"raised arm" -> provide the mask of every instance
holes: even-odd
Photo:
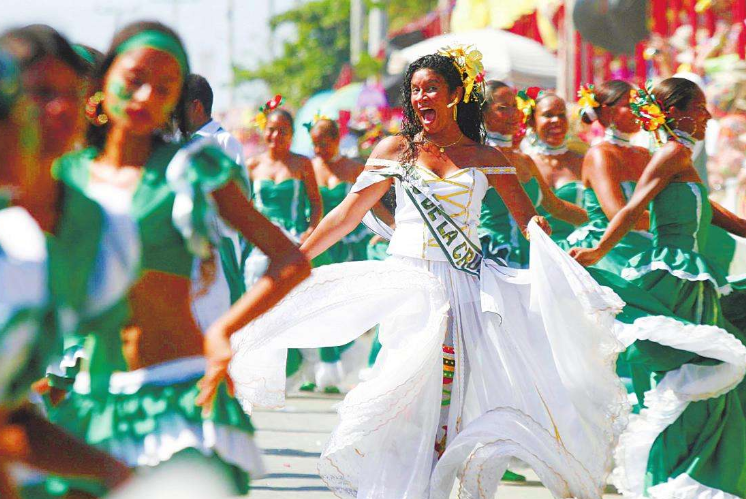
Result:
[[[315,229],[323,217],[323,206],[321,197],[313,166],[310,160],[306,158],[302,158],[302,166],[301,175],[307,194],[309,200],[310,208],[309,227],[300,237],[301,242],[304,242]]]
[[[627,202],[616,174],[616,166],[612,158],[597,147],[593,147],[585,156],[582,169],[584,179],[594,191],[603,211],[609,220],[613,219],[620,210],[626,206]],[[649,215],[647,210],[640,218],[634,227],[639,230],[649,230]]]
[[[208,367],[204,378],[200,383],[201,393],[196,402],[209,412],[213,398],[220,383],[227,378],[227,370],[231,357],[230,336],[236,331],[268,310],[278,302],[294,287],[310,275],[310,265],[297,247],[274,225],[257,211],[248,200],[235,182],[231,182],[212,194],[221,217],[244,237],[268,256],[270,262],[266,273],[220,318],[212,325],[205,336],[205,354],[208,360]]]
[[[651,161],[646,167],[629,202],[619,210],[611,221],[598,246],[592,249],[580,248],[572,248],[569,253],[580,263],[585,266],[592,265],[602,258],[633,228],[645,211],[651,200],[666,187],[675,175],[681,173],[691,166],[686,157],[688,153],[685,147],[674,142],[669,142],[656,152]]]
[[[542,207],[555,217],[559,219],[575,225],[580,225],[588,221],[588,216],[586,211],[581,207],[559,198],[549,186],[533,160],[526,154],[525,162],[531,172],[532,177],[536,178],[540,188],[542,196]]]

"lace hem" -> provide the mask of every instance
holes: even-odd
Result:
[[[660,383],[645,394],[645,409],[637,416],[631,416],[629,425],[620,438],[615,454],[616,466],[611,479],[617,489],[626,496],[643,497],[645,489],[645,480],[649,452],[658,435],[682,414],[690,402],[718,397],[735,388],[746,375],[746,348],[737,338],[717,326],[684,324],[667,317],[657,316],[638,319],[632,325],[618,324],[623,330],[620,334],[627,337],[628,342],[632,339],[653,341],[662,345],[691,352],[707,358],[719,360],[724,364],[708,366],[686,364],[678,369],[668,372]]]
[[[739,497],[728,493],[718,489],[712,488],[698,482],[686,474],[682,474],[674,479],[670,479],[666,482],[647,489],[650,499],[668,499],[672,498],[681,499],[740,499]]]

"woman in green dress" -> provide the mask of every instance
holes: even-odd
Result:
[[[253,443],[251,423],[224,383],[230,352],[230,335],[278,302],[288,291],[309,274],[309,264],[293,244],[249,203],[241,182],[240,167],[207,141],[193,141],[184,146],[164,141],[160,133],[173,117],[184,131],[184,81],[189,72],[186,52],[177,34],[156,21],[130,24],[116,35],[99,71],[103,97],[97,112],[109,117],[105,123],[92,124],[88,131],[89,148],[62,157],[55,165],[61,178],[110,210],[120,202],[135,221],[142,247],[138,279],[128,296],[129,315],[114,336],[121,341],[119,353],[121,370],[112,373],[102,392],[92,367],[89,380],[79,377],[70,396],[58,407],[57,414],[89,442],[106,450],[133,466],[153,467],[170,460],[188,460],[223,473],[238,495],[248,492],[249,474],[261,474],[261,460]],[[191,312],[192,292],[191,272],[195,258],[208,259],[219,237],[211,229],[217,216],[270,256],[268,271],[204,335]],[[209,283],[209,272],[204,272],[202,285]]]
[[[307,157],[290,152],[294,122],[293,117],[287,110],[277,107],[267,113],[263,134],[268,151],[247,160],[249,174],[252,184],[252,197],[255,208],[300,245],[308,236],[323,217],[323,203],[311,161]],[[316,390],[315,369],[324,360],[318,349],[305,351],[293,349],[288,351],[287,374],[295,385],[306,391]],[[249,254],[244,264],[244,273],[247,287],[262,275],[266,267],[266,258],[263,253],[255,248]],[[321,255],[312,262],[313,266],[332,263],[328,255]],[[339,359],[329,359],[335,362]]]
[[[633,107],[645,113],[636,113],[649,131],[663,126],[667,142],[655,153],[643,172],[629,202],[614,216],[596,248],[572,248],[571,253],[582,265],[593,265],[609,252],[640,221],[649,205],[653,247],[632,258],[621,275],[646,291],[677,316],[692,323],[683,330],[663,326],[647,338],[633,338],[624,356],[626,361],[648,372],[648,376],[634,379],[636,392],[644,392],[644,409],[631,422],[621,438],[616,456],[615,484],[620,491],[631,496],[692,498],[711,497],[733,498],[746,496],[746,424],[740,390],[733,390],[742,380],[746,371],[746,351],[742,339],[728,333],[720,305],[720,291],[727,283],[724,277],[698,253],[705,243],[710,225],[715,224],[739,236],[746,234],[746,222],[708,200],[706,190],[692,164],[691,147],[703,138],[709,115],[704,94],[695,84],[681,78],[668,78],[649,91],[641,90]]]
[[[581,224],[588,220],[588,216],[581,207],[558,197],[548,185],[532,158],[513,146],[513,136],[518,132],[522,122],[522,113],[517,107],[515,91],[501,81],[489,81],[486,86],[486,95],[484,110],[485,127],[487,131],[487,143],[501,151],[515,168],[524,189],[536,207],[541,206],[550,216],[548,220],[560,220],[573,226]],[[479,231],[483,251],[485,255],[494,259],[502,259],[512,266],[524,269],[528,264],[529,243],[521,233],[515,221],[510,215],[504,202],[493,189],[490,189],[483,200]]]
[[[351,159],[340,155],[340,131],[335,121],[322,117],[307,124],[313,144],[315,157],[311,161],[322,201],[324,216],[342,202],[349,193],[352,186],[363,169],[363,165]],[[365,363],[365,353],[361,353],[359,346],[354,342],[338,347],[326,347],[318,350],[318,358],[314,360],[314,380],[301,388],[305,390],[320,389],[328,393],[338,393],[349,376],[354,376]],[[331,263],[367,260],[368,242],[373,234],[362,223],[358,228],[330,248],[325,253]],[[317,352],[308,350],[303,352],[310,356]]]
[[[127,270],[132,268],[135,245],[134,231],[112,231],[107,228],[128,226],[124,217],[106,217],[98,206],[67,186],[56,181],[39,160],[41,132],[38,106],[22,90],[22,82],[43,77],[31,61],[40,58],[58,58],[63,62],[71,56],[68,42],[54,31],[54,37],[45,28],[44,35],[31,40],[14,37],[12,47],[19,56],[15,58],[0,48],[0,211],[0,307],[2,318],[0,322],[0,497],[12,499],[19,497],[6,471],[5,463],[21,463],[43,471],[102,480],[112,487],[129,476],[127,466],[76,439],[44,419],[28,402],[32,384],[41,377],[61,345],[64,332],[74,332],[81,323],[102,317],[128,287]],[[37,487],[23,481],[23,498],[37,493]],[[10,46],[7,33],[0,41],[2,47]]]
[[[581,109],[581,118],[587,125],[597,121],[605,130],[603,141],[592,147],[585,155],[582,168],[584,205],[588,212],[590,221],[574,230],[567,238],[565,244],[570,247],[592,248],[597,245],[609,222],[628,202],[639,178],[650,159],[650,154],[646,149],[631,145],[630,136],[640,131],[640,126],[630,108],[630,94],[634,89],[629,83],[619,80],[610,80],[588,91],[592,102]],[[632,257],[652,246],[652,237],[647,231],[650,223],[646,212],[640,218],[634,231],[631,231],[594,266],[619,275]]]
[[[581,169],[584,156],[568,147],[568,133],[569,125],[565,100],[557,95],[549,92],[540,92],[530,106],[524,108],[527,118],[528,132],[524,142],[528,154],[534,162],[548,185],[560,199],[582,207],[582,194]],[[577,224],[558,219],[555,215],[541,208],[537,211],[548,219],[552,227],[552,240],[562,241],[572,232]]]

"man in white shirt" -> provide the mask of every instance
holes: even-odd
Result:
[[[213,251],[214,270],[214,281],[208,290],[200,290],[200,262],[196,263],[192,273],[193,291],[199,291],[199,295],[193,296],[192,308],[198,323],[204,331],[229,308],[231,304],[243,292],[242,267],[242,247],[238,234],[231,228],[220,222],[219,231],[222,237],[220,250]],[[213,94],[211,87],[205,78],[196,74],[189,74],[186,83],[186,95],[187,127],[192,140],[202,137],[208,137],[214,140],[232,160],[241,166],[241,173],[248,189],[250,186],[241,143],[212,118]]]

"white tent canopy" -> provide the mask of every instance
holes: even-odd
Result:
[[[502,80],[517,87],[538,86],[544,88],[557,88],[558,59],[538,42],[509,32],[495,29],[482,29],[472,31],[447,34],[427,39],[409,47],[392,53],[387,67],[389,74],[399,74],[405,71],[406,66],[421,56],[434,53],[440,48],[459,44],[472,45],[482,52],[484,65],[487,79]]]

